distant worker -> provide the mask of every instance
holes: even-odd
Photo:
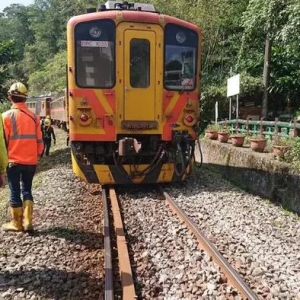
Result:
[[[18,82],[12,85],[8,92],[8,98],[13,104],[10,110],[3,113],[3,121],[4,131],[7,143],[8,155],[7,177],[10,190],[10,208],[12,221],[3,225],[2,228],[5,231],[20,231],[24,230],[29,232],[33,230],[32,221],[33,206],[32,183],[39,157],[43,151],[43,143],[39,117],[30,111],[25,104],[28,92],[26,87],[22,83]],[[22,193],[23,203],[21,198]]]
[[[2,116],[0,113],[0,188],[2,188],[4,186],[5,180],[6,169],[8,162],[7,152],[5,138],[3,127]]]
[[[49,156],[52,139],[53,137],[54,143],[55,146],[56,142],[56,138],[53,127],[51,125],[51,120],[48,118],[47,117],[44,121],[44,125],[42,131],[43,139],[44,143],[44,147],[45,155],[48,156]]]

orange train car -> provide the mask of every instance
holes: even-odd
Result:
[[[52,99],[50,103],[50,115],[52,123],[58,127],[64,129],[66,132],[67,128],[68,115],[67,106],[67,98],[64,91],[64,93],[55,98]]]
[[[73,169],[76,174],[85,181],[104,185],[115,184],[134,184],[183,181],[193,169],[195,143],[199,118],[200,71],[201,45],[201,31],[196,25],[174,17],[161,14],[150,4],[108,1],[98,9],[85,14],[73,17],[69,20],[67,29],[68,75],[68,88],[69,130]]]
[[[40,97],[36,98],[31,98],[27,99],[26,104],[29,109],[30,110],[34,113],[42,117],[50,116],[50,106],[51,98],[49,97]]]

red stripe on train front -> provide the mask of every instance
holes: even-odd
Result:
[[[171,110],[171,112],[166,121],[164,125],[163,132],[163,140],[170,141],[172,138],[172,126],[173,124],[182,123],[178,120],[180,116],[180,115],[184,108],[187,102],[189,95],[185,94],[181,94],[183,95],[180,95],[174,106]],[[164,102],[164,106],[165,110],[166,110],[172,101],[172,98],[168,97],[166,93],[164,96],[168,98],[166,99],[165,97]],[[177,97],[176,93],[175,92],[173,96]]]
[[[72,96],[73,97],[80,97],[84,98],[92,108],[94,113],[96,114],[96,117],[102,117],[107,113],[102,105],[101,101],[99,100],[94,91],[95,90],[89,89],[73,89],[75,90],[71,90]]]
[[[73,97],[81,97],[86,100],[94,113],[96,119],[103,120],[103,132],[95,134],[74,134],[70,135],[70,140],[87,141],[91,140],[96,141],[114,141],[116,136],[116,129],[113,120],[110,116],[115,114],[115,90],[102,90],[104,96],[108,106],[110,107],[110,111],[106,111],[101,101],[93,89],[75,89],[71,91]],[[91,130],[95,130],[92,127]]]

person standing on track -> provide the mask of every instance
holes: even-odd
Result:
[[[8,162],[7,152],[6,145],[5,137],[3,127],[2,119],[2,115],[0,113],[0,187],[1,189],[4,185],[5,181],[5,177],[6,169]]]
[[[42,130],[43,136],[44,145],[45,149],[45,155],[48,156],[49,156],[52,139],[53,137],[54,143],[55,146],[56,142],[56,138],[53,127],[51,125],[51,120],[48,118],[47,117],[44,121],[44,125]]]
[[[38,160],[43,151],[43,145],[42,134],[40,126],[40,118],[29,110],[25,104],[28,95],[27,88],[20,81],[12,85],[8,92],[8,97],[12,104],[12,108],[2,114],[3,120],[4,131],[7,143],[8,155],[7,177],[10,190],[10,208],[12,221],[3,225],[2,228],[5,231],[33,231],[32,220],[33,207],[32,184],[33,178],[36,171]],[[23,200],[21,199],[21,193]]]

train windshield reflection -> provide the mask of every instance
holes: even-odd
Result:
[[[196,48],[192,47],[172,45],[166,45],[165,62],[165,84],[166,88],[171,89],[176,89],[193,90],[195,85],[195,80],[196,56]]]

